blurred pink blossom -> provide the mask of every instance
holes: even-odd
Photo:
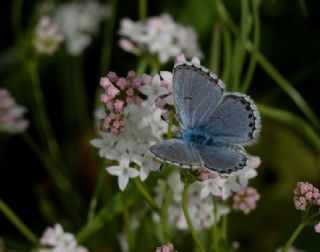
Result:
[[[10,93],[5,89],[0,88],[0,131],[2,131],[8,133],[19,133],[24,131],[28,128],[29,124],[29,121],[23,118],[23,116],[26,111],[25,107],[17,105],[13,97],[11,97]]]
[[[320,194],[319,189],[315,187],[311,184],[307,182],[298,182],[296,187],[294,190],[294,202],[296,209],[304,211],[308,205],[320,205]]]
[[[256,203],[260,198],[260,194],[254,188],[250,187],[247,187],[238,192],[233,196],[233,209],[242,211],[244,214],[248,214],[253,210],[256,208]]]

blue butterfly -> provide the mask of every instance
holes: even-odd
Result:
[[[211,74],[209,70],[199,65],[189,62],[186,62],[175,65],[173,72],[173,92],[176,112],[182,132],[180,137],[167,140],[159,143],[150,147],[150,151],[157,158],[165,162],[176,164],[184,168],[195,168],[204,167],[217,172],[222,175],[228,175],[244,168],[247,167],[248,155],[243,146],[253,143],[256,140],[260,130],[260,115],[253,101],[246,95],[239,93],[233,93],[223,94],[224,90],[224,84],[216,75]]]

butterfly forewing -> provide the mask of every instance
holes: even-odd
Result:
[[[173,84],[174,98],[176,109],[180,122],[181,126],[184,130],[189,128],[194,128],[201,124],[214,109],[222,98],[223,88],[221,81],[214,75],[210,74],[209,70],[199,66],[188,63],[183,63],[175,66],[173,73]]]

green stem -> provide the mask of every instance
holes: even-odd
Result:
[[[252,0],[253,4],[253,11],[254,31],[253,46],[253,50],[246,75],[244,79],[242,88],[242,92],[246,93],[248,90],[250,86],[256,66],[257,60],[256,61],[256,56],[259,50],[260,38],[260,26],[259,7],[260,1],[258,0]]]
[[[272,66],[270,62],[260,53],[257,53],[257,60],[258,62],[261,66],[278,85],[286,92],[300,109],[315,127],[319,129],[320,127],[320,122],[318,118],[306,102],[298,91],[294,88],[292,84],[287,81],[274,66]],[[251,45],[248,45],[249,50],[252,51],[252,49]]]
[[[137,76],[141,76],[145,71],[148,65],[148,61],[145,57],[141,57],[139,60],[138,67],[137,65],[136,72]]]
[[[266,105],[260,104],[258,104],[259,111],[261,112],[262,116],[285,124],[296,129],[303,136],[320,152],[320,138],[319,136],[311,126],[303,119],[296,115],[285,110],[283,110],[276,108],[270,107]]]
[[[222,216],[222,229],[221,227],[222,233],[222,237],[226,240],[227,240],[227,236],[228,222],[228,214],[226,214]]]
[[[162,212],[150,194],[147,190],[144,185],[139,178],[135,178],[134,181],[137,187],[140,192],[144,197],[147,201],[150,206],[158,213]]]
[[[77,124],[79,128],[82,132],[86,130],[89,126],[89,116],[87,104],[87,93],[85,87],[83,72],[84,72],[84,66],[83,57],[81,54],[80,56],[74,57],[72,62],[73,68],[72,93],[74,101],[74,110],[76,114],[77,118]]]
[[[117,0],[112,0],[110,1],[111,9],[112,9],[110,18],[107,21],[104,25],[104,29],[103,33],[104,35],[102,45],[101,57],[100,66],[100,76],[105,75],[106,71],[108,71],[109,70],[112,48],[113,35],[115,26],[115,23],[117,11]]]
[[[218,205],[216,197],[213,196],[212,198],[214,210],[214,217],[213,234],[213,238],[214,250],[217,252],[221,251],[220,250],[219,245],[219,230],[218,213]]]
[[[32,151],[42,163],[45,167],[46,165],[47,167],[48,161],[46,157],[43,153],[40,146],[34,141],[30,135],[26,133],[19,134]]]
[[[249,10],[248,0],[241,0],[241,19],[240,32],[236,37],[234,46],[233,61],[233,78],[231,83],[231,87],[230,91],[238,91],[241,77],[242,69],[243,69],[246,52],[245,43],[249,35],[250,27],[250,22],[251,18]]]
[[[130,223],[130,218],[127,204],[126,203],[126,195],[125,197],[126,192],[123,192],[122,196],[123,206],[124,206],[123,213],[124,220],[125,226],[126,235],[127,235],[129,251],[132,251],[134,247],[134,238]]]
[[[299,224],[299,225],[292,234],[288,241],[286,243],[282,250],[282,252],[287,252],[290,247],[298,236],[305,226],[306,224],[303,222]]]
[[[35,245],[37,246],[39,243],[37,236],[24,224],[21,220],[5,202],[1,199],[0,200],[0,210],[8,219],[21,233],[23,235],[31,242]]]
[[[139,19],[142,20],[146,18],[147,12],[147,0],[139,0]]]
[[[211,52],[210,59],[210,68],[212,71],[218,75],[220,70],[220,60],[221,42],[221,24],[218,22],[214,24],[212,34]]]
[[[14,0],[13,3],[11,16],[12,28],[14,32],[14,39],[17,41],[20,35],[21,31],[21,13],[23,2],[22,0]]]
[[[124,209],[124,207],[122,197],[122,192],[117,192],[112,198],[108,199],[106,203],[93,218],[90,222],[86,223],[80,230],[77,235],[77,240],[80,244],[81,243],[87,239],[103,227],[108,222],[114,219],[118,214],[123,213]],[[131,207],[135,202],[137,197],[132,196],[134,195],[130,195],[127,197],[126,206],[127,208]]]
[[[192,224],[188,211],[188,192],[190,184],[186,183],[184,186],[182,200],[182,206],[184,215],[190,232],[200,252],[206,252],[206,251],[200,239],[197,235],[195,230]]]
[[[93,218],[95,214],[95,212],[97,205],[100,192],[102,188],[103,183],[105,178],[105,169],[100,169],[100,171],[98,177],[98,178],[93,196],[90,202],[89,210],[88,213],[87,218],[87,222],[90,222]]]
[[[223,37],[223,41],[224,57],[223,72],[221,76],[222,80],[226,82],[224,83],[229,83],[230,81],[231,70],[232,58],[232,47],[231,36],[229,30],[225,27],[224,26],[222,31]]]
[[[26,61],[26,66],[31,82],[31,86],[34,96],[34,106],[33,111],[34,117],[36,124],[37,129],[40,134],[44,147],[45,145],[44,154],[48,153],[48,157],[46,161],[45,158],[41,159],[47,163],[46,167],[58,190],[66,207],[66,209],[72,213],[72,217],[78,217],[77,221],[80,221],[80,217],[75,212],[73,209],[75,206],[79,206],[80,200],[79,195],[76,195],[64,173],[64,163],[62,159],[58,144],[53,134],[51,126],[46,109],[43,94],[41,89],[40,82],[37,69],[37,63],[36,59]],[[71,205],[70,198],[77,200],[74,203],[77,205]]]

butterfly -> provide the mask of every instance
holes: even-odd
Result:
[[[260,115],[254,102],[249,96],[241,93],[228,93],[224,94],[224,84],[217,76],[213,74],[207,69],[197,64],[190,62],[184,62],[175,65],[173,71],[173,93],[176,113],[181,129],[181,133],[179,137],[174,138],[161,142],[150,147],[150,152],[158,159],[164,162],[175,164],[184,168],[195,168],[204,167],[226,176],[236,173],[247,167],[248,157],[244,147],[256,141],[260,131],[261,126]]]

